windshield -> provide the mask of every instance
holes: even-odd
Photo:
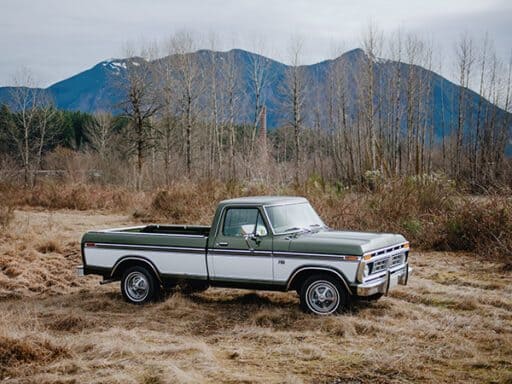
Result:
[[[276,206],[270,206],[265,208],[274,231],[277,234],[294,231],[303,230],[310,230],[324,226],[323,222],[309,203],[300,203],[298,204],[292,204]]]

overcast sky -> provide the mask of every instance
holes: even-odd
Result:
[[[299,36],[304,40],[304,62],[308,64],[332,57],[336,47],[341,46],[348,50],[359,46],[362,32],[370,23],[377,25],[386,35],[400,28],[403,32],[413,32],[433,41],[445,55],[452,55],[454,42],[464,32],[479,39],[487,32],[494,41],[499,56],[507,61],[512,48],[512,1],[508,0],[315,0],[212,0],[208,1],[192,0],[179,1],[169,0],[0,0],[0,86],[12,84],[12,78],[20,67],[27,67],[33,72],[40,85],[46,86],[89,68],[105,59],[122,56],[127,42],[155,41],[161,42],[174,32],[185,29],[192,32],[204,41],[200,46],[208,47],[208,35],[215,33],[217,37],[217,48],[224,50],[236,47],[263,53],[273,58],[286,62],[287,47],[292,37]],[[454,72],[454,68],[443,68],[442,72],[450,77]]]

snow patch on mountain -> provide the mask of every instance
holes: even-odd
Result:
[[[127,69],[127,65],[125,62],[116,60],[114,59],[110,59],[112,60],[107,60],[101,63],[102,66],[111,70],[115,72],[120,72],[121,70],[125,70]]]

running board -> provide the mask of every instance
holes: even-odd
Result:
[[[104,280],[100,281],[100,285],[103,285],[115,282],[117,280],[113,279],[102,279]]]

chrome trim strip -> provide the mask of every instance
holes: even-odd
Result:
[[[94,248],[111,249],[120,249],[135,250],[156,251],[177,252],[194,253],[199,253],[203,254],[206,250],[202,247],[193,248],[189,247],[170,246],[148,245],[138,245],[122,244],[106,243],[102,243],[90,242],[96,244],[92,247],[85,246],[85,248],[94,249]],[[88,241],[85,244],[89,243]]]
[[[159,233],[139,232],[133,232],[113,231],[106,231],[105,233],[125,234],[132,235],[136,235],[141,236],[145,235],[156,236],[179,237],[194,238],[207,238],[207,236],[199,235],[178,234],[164,233]]]
[[[377,253],[390,248],[394,248],[397,246],[402,246],[401,248],[397,249],[398,250],[393,250],[387,253],[386,253],[372,257],[373,258],[368,261],[373,261],[385,256],[394,255],[395,253],[399,253],[403,252],[408,251],[411,249],[409,248],[403,248],[403,244],[404,245],[408,242],[401,242],[403,243],[398,243],[391,246],[389,246],[381,248],[374,250],[364,252],[364,254],[370,254]],[[397,252],[392,252],[395,251]]]
[[[256,251],[244,250],[235,250],[221,249],[217,248],[215,249],[208,249],[208,255],[217,256],[223,256],[234,257],[238,256],[249,257],[271,257],[273,256],[271,251],[260,251],[254,250]]]
[[[147,259],[143,257],[135,256],[126,256],[117,260],[112,269],[109,276],[113,277],[117,268],[123,263],[123,262],[132,260],[141,261],[150,266],[160,283],[162,283],[161,277],[160,274],[157,269],[152,262]]]
[[[255,279],[241,278],[221,277],[213,277],[209,279],[213,282],[223,282],[244,283],[262,284],[275,285],[283,285],[278,283],[280,282],[278,281],[273,280]]]
[[[130,230],[146,228],[149,225],[139,226],[125,227],[109,229],[99,230],[91,230],[86,233],[112,233],[116,234],[139,235],[149,235],[179,237],[205,238],[207,238],[207,236],[200,235],[184,234],[161,233],[139,232],[129,232]]]
[[[333,273],[337,275],[341,280],[344,284],[347,291],[352,296],[352,292],[344,277],[336,270],[332,268],[325,267],[319,266],[304,266],[306,267],[301,267],[296,270],[288,280],[287,284],[286,285],[286,290],[288,291],[292,283],[294,278],[301,272],[307,270],[316,271],[314,270],[328,271]]]
[[[251,250],[240,249],[236,249],[216,248],[208,248],[208,252],[217,253],[243,253],[252,254],[257,253],[272,254],[272,251],[262,250],[255,250],[251,251]]]
[[[322,256],[336,259],[337,260],[345,260],[346,257],[349,256],[351,257],[356,256],[360,259],[356,260],[348,260],[346,261],[359,262],[361,258],[361,256],[357,255],[349,255],[337,254],[315,253],[298,252],[284,251],[278,251],[273,253],[276,257],[277,256],[285,255],[281,257],[285,257],[287,256],[296,257],[320,257]]]
[[[164,279],[177,279],[175,280],[184,279],[207,280],[209,278],[205,275],[199,275],[182,273],[182,274],[165,273],[161,273],[161,277]]]

